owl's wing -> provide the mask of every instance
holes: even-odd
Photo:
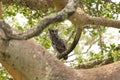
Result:
[[[55,45],[57,51],[60,53],[64,52],[66,50],[66,46],[64,42],[61,40],[59,40]]]

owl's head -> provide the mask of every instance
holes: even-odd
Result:
[[[49,33],[52,34],[58,34],[58,29],[49,29]]]

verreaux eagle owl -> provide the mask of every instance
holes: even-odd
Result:
[[[60,37],[58,34],[58,30],[56,29],[49,29],[49,33],[52,45],[53,48],[58,52],[57,55],[59,55],[65,51],[66,50],[67,50],[66,46],[64,42]],[[66,60],[68,57],[69,56],[65,56],[64,59]]]

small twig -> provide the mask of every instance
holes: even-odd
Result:
[[[72,55],[76,55],[74,53],[70,55],[67,56],[69,57],[74,56]]]
[[[97,28],[99,35],[99,40],[101,51],[102,55],[103,54],[103,50],[102,39],[102,33],[100,25],[98,25],[98,30]],[[99,10],[99,1],[97,1],[96,6],[98,12]],[[99,12],[98,14],[97,12],[96,16],[100,16]]]
[[[88,49],[87,48],[86,52],[82,53],[84,54],[89,53],[87,52],[91,49],[92,45],[96,43],[99,39],[96,40],[91,44],[90,45]]]
[[[98,28],[99,36],[99,40],[101,51],[102,55],[103,53],[103,46],[102,35],[100,25]]]
[[[72,60],[66,61],[66,63],[74,62],[76,59],[74,59]]]
[[[67,44],[70,39],[71,39],[75,32],[75,30],[73,30],[70,34],[68,38],[65,42]]]

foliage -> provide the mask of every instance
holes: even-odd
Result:
[[[6,70],[1,66],[0,69],[0,80],[14,80],[12,78]]]

